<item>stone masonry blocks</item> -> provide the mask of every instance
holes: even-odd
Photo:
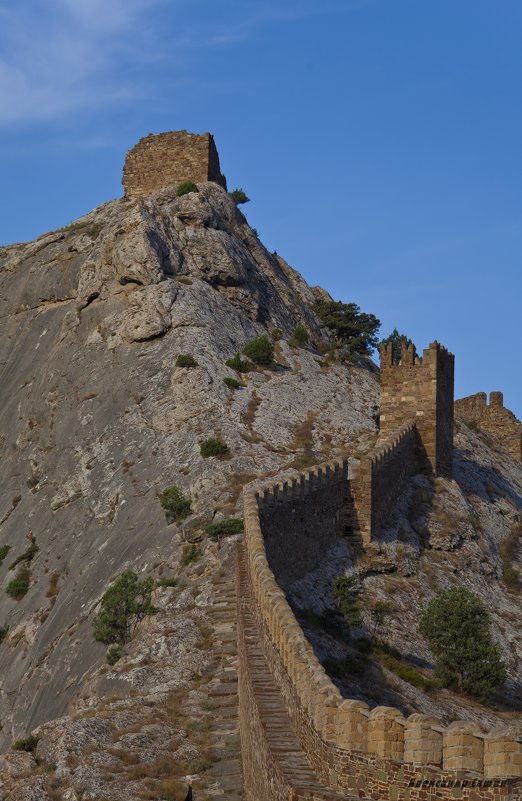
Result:
[[[510,410],[504,407],[503,394],[497,391],[490,393],[490,401],[488,406],[486,393],[480,392],[462,399],[455,401],[455,415],[461,418],[468,423],[473,422],[481,429],[495,438],[504,449],[517,461],[522,461],[522,424]]]
[[[477,726],[473,724],[457,721],[446,728],[443,735],[443,765],[445,770],[464,770],[482,774],[484,762],[484,743],[482,739],[476,736],[477,732]]]
[[[419,713],[415,713],[406,718],[404,734],[404,762],[420,765],[426,765],[441,766],[443,747],[442,724],[437,718]]]
[[[217,183],[226,189],[226,180],[220,170],[219,158],[212,135],[208,133],[197,135],[183,130],[157,134],[151,134],[143,138],[128,152],[125,162],[123,177],[124,194],[126,198],[146,197],[156,191],[189,180],[195,183],[210,181]]]

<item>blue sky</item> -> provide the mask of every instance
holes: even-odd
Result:
[[[214,133],[229,187],[242,186],[253,200],[244,210],[267,246],[281,254],[313,284],[323,285],[337,300],[354,301],[383,320],[383,336],[395,326],[411,336],[420,348],[437,338],[456,354],[456,395],[503,389],[506,403],[522,418],[521,322],[522,168],[522,2],[513,0],[221,0],[0,0],[0,177],[2,192],[0,244],[29,239],[63,225],[121,192],[121,170],[125,151],[146,133],[183,128]]]

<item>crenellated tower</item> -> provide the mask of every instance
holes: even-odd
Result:
[[[382,346],[380,353],[380,374],[381,394],[380,417],[380,439],[387,439],[409,420],[415,422],[417,433],[417,459],[419,468],[433,475],[450,477],[452,473],[453,447],[454,356],[436,341],[423,351],[422,358],[417,357],[414,346],[403,345],[400,362],[394,364],[391,344]]]

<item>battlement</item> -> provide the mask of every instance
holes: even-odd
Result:
[[[352,527],[360,532],[363,544],[367,546],[390,516],[390,511],[396,507],[397,500],[405,489],[411,476],[416,473],[416,451],[417,431],[416,422],[412,420],[403,425],[386,440],[380,444],[362,459],[351,484],[353,501],[352,514]]]
[[[160,189],[190,180],[194,183],[212,181],[227,189],[226,180],[220,169],[219,156],[211,133],[195,134],[183,130],[157,134],[151,134],[143,138],[127,153],[122,181],[126,198],[145,197]]]
[[[418,357],[413,346],[403,346],[399,364],[394,364],[391,345],[381,346],[381,376],[380,436],[386,440],[408,420],[415,419],[417,431],[417,460],[419,468],[434,475],[451,476],[453,455],[453,403],[454,381],[454,356],[443,346],[435,340],[423,353],[422,358]]]
[[[462,399],[456,400],[454,406],[456,415],[468,423],[473,422],[482,430],[495,438],[500,446],[506,450],[515,460],[522,461],[522,424],[511,411],[504,406],[503,392],[495,391],[490,393],[488,406],[486,392],[480,392]]]
[[[372,710],[362,701],[343,698],[321,665],[287,601],[283,588],[289,576],[278,573],[290,558],[298,558],[298,545],[308,552],[307,536],[312,542],[317,532],[313,527],[303,533],[303,521],[295,506],[304,497],[319,515],[321,507],[331,510],[332,498],[347,481],[344,461],[320,466],[295,478],[244,488],[245,536],[238,549],[244,556],[246,578],[240,588],[238,615],[239,641],[239,698],[246,796],[251,801],[267,796],[267,788],[272,788],[270,798],[304,797],[295,794],[278,762],[282,755],[272,752],[256,706],[256,681],[251,677],[259,668],[259,658],[250,664],[246,642],[253,643],[253,628],[265,663],[283,701],[290,726],[311,766],[327,787],[340,792],[391,801],[432,801],[459,798],[469,801],[498,801],[522,798],[522,738],[519,729],[497,729],[485,734],[477,725],[460,721],[445,727],[438,719],[417,713],[407,717],[395,708],[379,707]],[[380,465],[393,456],[394,448],[386,445],[373,462]],[[407,440],[413,428],[410,423],[399,436],[396,445]],[[316,542],[316,560],[322,557],[324,543]],[[342,534],[340,525],[337,534],[330,532],[331,541]],[[273,526],[274,517],[279,518],[279,525]]]

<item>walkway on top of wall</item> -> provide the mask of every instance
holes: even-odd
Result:
[[[258,713],[260,717],[267,744],[274,762],[279,768],[288,787],[288,797],[296,801],[356,801],[355,797],[338,793],[324,786],[311,766],[295,735],[282,697],[273,678],[265,657],[252,610],[253,599],[247,577],[244,543],[238,543],[238,610],[244,635],[244,644]]]

